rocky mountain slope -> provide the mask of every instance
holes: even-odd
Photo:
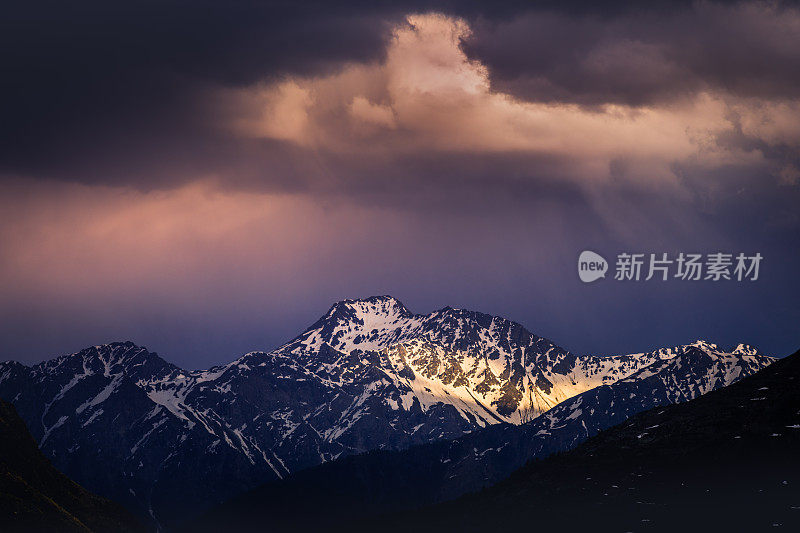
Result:
[[[387,296],[340,302],[298,337],[273,352],[250,352],[232,363],[201,371],[186,371],[129,342],[97,346],[30,367],[12,362],[0,363],[0,397],[13,402],[46,455],[62,470],[89,488],[167,524],[270,480],[277,480],[299,470],[345,456],[376,449],[402,449],[417,444],[459,437],[476,429],[524,424],[574,395],[627,378],[640,379],[676,358],[686,347],[617,357],[575,356],[507,319],[465,310],[445,308],[426,315],[414,315],[395,299]],[[772,360],[741,344],[729,353],[702,341],[694,347],[720,361],[713,373],[687,381],[677,379],[658,397],[665,402],[678,401],[727,384],[768,364]]]
[[[689,402],[648,411],[599,434],[572,451],[529,464],[495,487],[442,505],[351,525],[353,531],[370,530],[380,524],[383,531],[400,531],[398,525],[413,520],[416,531],[485,531],[489,529],[516,530],[535,522],[538,528],[568,531],[796,531],[800,528],[800,359],[800,351],[727,388]]]
[[[7,532],[53,531],[66,532],[109,532],[144,531],[143,527],[121,506],[90,493],[56,470],[42,454],[24,424],[11,405],[0,400],[0,530]]]
[[[296,473],[285,480],[268,484],[214,510],[191,526],[211,531],[226,524],[240,531],[258,530],[267,522],[274,531],[314,530],[339,524],[346,531],[356,516],[360,519],[402,509],[409,509],[453,498],[498,482],[531,459],[546,457],[552,453],[570,449],[602,430],[625,421],[635,414],[651,408],[689,400],[712,390],[724,387],[758,368],[753,355],[714,353],[706,343],[675,349],[672,357],[660,360],[621,380],[592,389],[562,403],[530,422],[522,425],[497,425],[473,432],[454,440],[418,446],[402,451],[378,451],[348,458]]]

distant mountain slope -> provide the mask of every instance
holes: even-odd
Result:
[[[533,462],[491,489],[434,507],[354,525],[351,530],[369,530],[380,525],[382,531],[400,531],[413,520],[415,531],[460,531],[515,530],[535,524],[538,529],[564,531],[800,531],[800,351],[731,386],[686,403],[650,410],[597,435],[572,451]]]
[[[121,506],[90,493],[56,470],[40,452],[25,425],[11,405],[0,400],[0,531],[97,532],[105,531],[112,532],[139,531],[143,529]]]
[[[474,432],[454,440],[415,447],[399,452],[380,451],[347,458],[297,473],[283,481],[268,484],[212,511],[192,526],[213,530],[226,525],[238,530],[259,530],[267,521],[274,531],[312,530],[334,524],[349,524],[353,519],[449,499],[494,483],[506,477],[530,459],[569,449],[602,430],[624,421],[637,413],[657,406],[686,401],[730,383],[759,369],[748,356],[707,352],[708,345],[701,343],[676,350],[673,358],[661,360],[622,380],[590,390],[560,404],[542,416],[524,425],[498,425]]]
[[[90,489],[168,525],[261,484],[331,460],[376,449],[402,449],[417,444],[458,437],[478,429],[522,424],[577,394],[633,376],[647,377],[646,371],[667,365],[688,348],[681,347],[615,357],[576,356],[508,319],[449,307],[424,315],[413,314],[394,298],[384,296],[339,302],[301,335],[273,352],[251,352],[229,364],[202,371],[186,371],[129,342],[96,346],[30,367],[12,362],[0,363],[0,396],[14,404],[46,455],[60,469]],[[664,384],[659,402],[677,401],[696,395],[767,365],[771,359],[742,344],[729,353],[709,343],[699,342],[693,347],[719,361],[712,374]]]

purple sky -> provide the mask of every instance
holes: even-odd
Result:
[[[340,299],[391,293],[417,313],[452,305],[505,316],[579,354],[633,352],[705,338],[727,346],[746,341],[775,356],[798,349],[800,310],[800,217],[800,8],[794,3],[658,3],[648,8],[622,2],[600,13],[589,3],[546,3],[535,9],[512,2],[483,7],[476,3],[321,4],[140,2],[133,4],[30,2],[12,8],[0,24],[3,60],[13,74],[0,88],[6,107],[0,129],[0,358],[32,362],[113,340],[132,340],[189,369],[226,362],[249,350],[273,348],[295,336]],[[618,253],[760,252],[764,257],[758,282],[578,281],[577,255],[586,248],[613,261]]]

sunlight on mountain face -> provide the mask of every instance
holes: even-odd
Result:
[[[704,90],[669,103],[640,107],[610,103],[589,109],[574,104],[526,102],[492,89],[488,67],[467,57],[461,46],[472,32],[464,20],[437,14],[407,16],[406,23],[395,27],[382,63],[347,65],[335,74],[315,77],[292,77],[274,84],[221,93],[219,97],[231,112],[228,124],[242,135],[283,140],[305,147],[343,153],[385,155],[435,151],[478,152],[521,152],[570,159],[568,176],[596,180],[608,175],[611,161],[624,159],[626,171],[641,180],[670,184],[676,179],[669,165],[689,158],[708,167],[759,162],[763,154],[736,146],[723,146],[716,140],[736,127],[756,138],[790,143],[799,138],[800,106],[793,101],[767,103]],[[658,52],[633,42],[618,44],[614,54],[641,56]],[[779,169],[783,179],[791,179],[791,170]],[[614,58],[592,58],[602,66]],[[529,54],[547,54],[548,50],[529,50]]]
[[[549,341],[530,333],[521,325],[503,318],[460,309],[445,308],[426,315],[415,315],[393,297],[383,296],[337,303],[324,317],[295,340],[276,351],[332,384],[346,386],[361,381],[367,368],[377,368],[385,377],[370,388],[369,396],[380,396],[391,409],[425,412],[447,406],[469,423],[480,427],[503,422],[518,424],[530,421],[565,400],[601,385],[608,385],[640,373],[643,378],[662,370],[662,365],[687,351],[698,349],[719,363],[715,370],[693,394],[701,394],[739,378],[743,365],[762,364],[763,357],[748,345],[740,345],[729,353],[712,343],[698,341],[689,346],[662,349],[654,352],[611,357],[575,356]],[[342,434],[361,416],[369,416],[370,408],[361,398],[348,411],[348,422],[341,426]]]

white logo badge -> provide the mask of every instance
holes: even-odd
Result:
[[[603,257],[596,253],[591,251],[583,251],[580,255],[578,261],[578,273],[581,280],[586,283],[592,282],[600,278],[604,278],[608,268],[608,263]]]

